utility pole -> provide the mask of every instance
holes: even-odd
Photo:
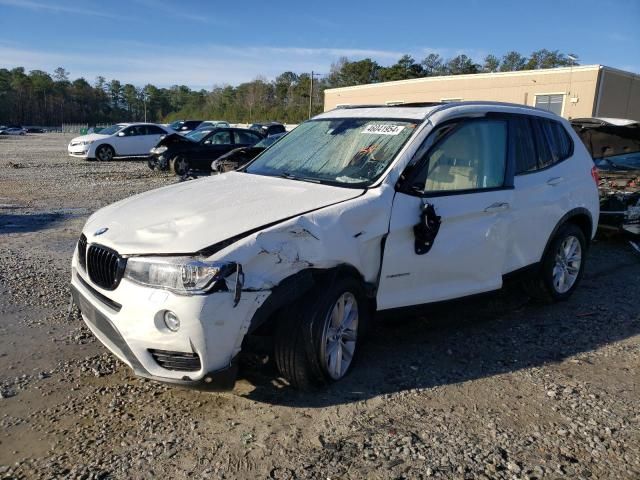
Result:
[[[311,118],[312,114],[313,102],[313,96],[314,80],[314,76],[320,76],[324,74],[318,73],[314,73],[314,71],[312,71],[310,77],[310,84],[309,103],[309,107],[308,118]]]
[[[311,72],[310,82],[310,86],[309,103],[309,109],[308,118],[311,118],[312,114],[313,91],[313,89],[314,71]]]

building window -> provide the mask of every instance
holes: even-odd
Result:
[[[551,94],[547,95],[535,95],[535,107],[554,113],[560,116],[562,112],[562,110],[564,99],[564,94]]]

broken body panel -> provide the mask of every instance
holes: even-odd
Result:
[[[640,235],[640,125],[633,120],[601,118],[572,119],[572,125],[592,156],[599,173],[600,211],[600,226],[625,232],[636,236]]]

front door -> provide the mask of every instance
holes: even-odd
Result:
[[[193,158],[192,167],[208,171],[211,169],[211,162],[234,148],[233,137],[231,130],[215,130],[202,140],[198,148],[194,153]]]
[[[389,234],[386,241],[377,300],[380,310],[446,300],[497,289],[501,287],[509,235],[513,191],[507,170],[507,121],[499,118],[459,119],[434,130],[418,152],[415,167],[405,183],[396,194],[392,208]],[[420,221],[420,212],[426,203],[433,205],[441,224],[429,251],[416,253],[416,235],[414,228]]]
[[[137,155],[140,149],[140,143],[142,136],[145,133],[143,127],[135,126],[131,126],[118,133],[117,140],[113,141],[117,156],[128,156]]]

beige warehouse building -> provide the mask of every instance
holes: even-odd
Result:
[[[422,102],[439,102],[485,100],[524,104],[552,111],[566,118],[599,117],[627,118],[640,121],[640,75],[600,65],[589,65],[550,69],[432,77],[339,88],[325,90],[325,111],[344,105]]]

